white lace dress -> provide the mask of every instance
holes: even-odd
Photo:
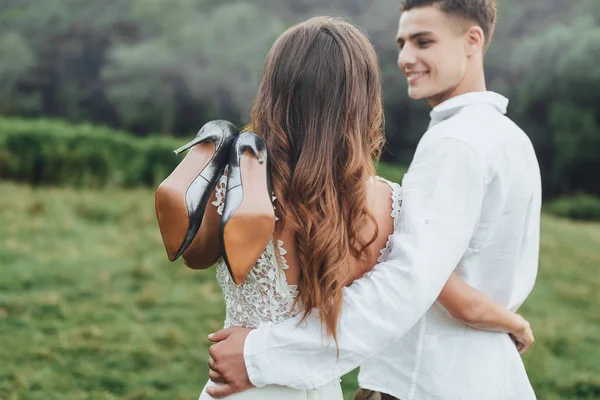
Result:
[[[300,306],[292,307],[298,293],[296,285],[288,285],[285,272],[288,267],[285,258],[286,253],[282,240],[278,242],[282,265],[277,264],[275,249],[275,244],[272,239],[243,283],[239,286],[235,285],[222,258],[217,263],[217,280],[222,289],[226,306],[226,315],[224,327],[237,326],[255,328],[262,324],[272,322],[276,323],[297,315],[301,310]],[[226,398],[232,400],[294,400],[298,399],[309,400],[341,400],[343,397],[339,381],[335,381],[314,390],[301,390],[272,385],[261,388],[255,388]],[[402,201],[401,186],[379,177],[375,178],[385,182],[392,188],[392,216],[395,220],[399,213]],[[216,201],[212,203],[222,216],[227,180],[225,174],[220,180],[216,189]],[[219,385],[209,381],[200,396],[199,400],[214,399],[205,392],[206,387]],[[382,251],[378,261],[382,261],[389,252],[389,242]]]

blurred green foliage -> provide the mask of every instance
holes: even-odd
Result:
[[[292,24],[316,15],[345,16],[367,32],[376,49],[382,67],[388,140],[384,161],[408,165],[417,143],[427,124],[429,108],[426,102],[413,102],[406,95],[406,82],[396,67],[397,50],[394,39],[399,15],[397,0],[360,1],[356,0],[105,0],[101,2],[74,0],[0,0],[0,114],[30,117],[50,116],[76,122],[89,122],[124,129],[142,137],[157,132],[164,135],[189,136],[210,119],[228,119],[240,126],[247,122],[248,113],[266,55],[275,38]],[[486,57],[486,74],[490,89],[498,91],[512,99],[508,113],[532,138],[541,164],[545,197],[553,197],[581,192],[600,195],[600,181],[594,175],[600,168],[600,31],[600,8],[598,0],[498,0],[499,18],[493,41]]]
[[[132,187],[146,186],[155,187],[171,173],[184,156],[173,156],[173,150],[183,144],[183,140],[155,135],[140,138],[126,132],[103,126],[95,126],[87,123],[71,124],[61,120],[45,119],[25,119],[13,117],[0,117],[0,179],[19,181],[35,185],[46,185],[67,186],[79,188]],[[400,182],[406,169],[380,161],[379,170],[395,182]]]
[[[401,183],[403,177],[406,172],[406,168],[402,166],[387,163],[383,162],[379,162],[377,166],[377,171],[380,176],[384,177],[392,182]]]
[[[140,139],[124,132],[105,127],[100,127],[87,124],[71,124],[60,121],[44,119],[34,120],[15,118],[0,118],[0,179],[10,179],[37,185],[65,185],[77,187],[114,187],[157,186],[176,166],[181,159],[174,156],[172,150],[178,146],[176,140],[155,135]]]
[[[574,220],[595,221],[600,221],[600,198],[594,196],[583,194],[579,194],[573,196],[561,198],[550,202],[544,205],[544,211],[562,217],[569,218]]]

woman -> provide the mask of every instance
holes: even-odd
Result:
[[[255,327],[261,324],[280,321],[300,313],[304,316],[317,307],[323,325],[330,336],[336,340],[336,326],[341,310],[343,287],[367,272],[388,253],[388,236],[392,233],[401,205],[400,185],[375,177],[375,165],[384,143],[382,95],[379,70],[375,51],[364,34],[350,24],[333,18],[316,17],[290,28],[275,42],[267,58],[248,128],[264,140],[269,151],[276,223],[272,240],[242,280],[234,280],[226,262],[222,258],[217,264],[217,277],[224,293],[227,312],[225,326]],[[439,298],[452,314],[483,329],[506,330],[527,347],[531,341],[528,323],[453,276]],[[303,390],[274,386],[253,389],[228,397],[241,400],[262,399],[342,399],[340,383],[335,381],[315,390]],[[225,173],[218,184],[205,217],[212,221],[227,208],[227,177]],[[237,158],[240,170],[264,170],[268,165],[253,152],[246,152]],[[199,399],[211,399],[205,389],[217,385],[209,381]],[[228,248],[226,254],[230,260],[235,248]],[[246,174],[257,179],[265,174]],[[206,267],[188,263],[193,269]]]

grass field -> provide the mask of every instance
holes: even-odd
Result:
[[[207,334],[221,327],[224,311],[220,290],[214,280],[214,271],[191,271],[179,262],[172,264],[167,261],[156,224],[152,190],[121,190],[83,191],[55,188],[34,188],[0,181],[0,399],[196,399],[207,379]],[[544,216],[540,272],[536,288],[521,311],[533,326],[538,341],[524,359],[539,399],[598,399],[600,393],[600,224],[575,223]],[[348,399],[356,387],[355,375],[351,374],[342,380]],[[393,178],[391,170],[381,173]]]

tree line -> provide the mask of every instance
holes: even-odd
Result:
[[[411,102],[406,95],[406,84],[396,65],[397,51],[394,39],[399,13],[397,0],[112,0],[102,2],[79,0],[0,0],[0,114],[8,116],[53,117],[76,122],[88,121],[130,131],[140,136],[156,133],[175,136],[190,136],[207,120],[224,117],[239,125],[246,123],[265,57],[273,41],[290,25],[316,15],[342,16],[364,29],[377,49],[383,74],[388,145],[383,159],[408,165],[418,140],[427,125],[429,106],[424,102]],[[488,87],[510,97],[509,116],[525,129],[534,143],[542,169],[545,195],[554,196],[583,192],[600,195],[600,116],[600,3],[596,0],[504,0],[499,2],[499,19],[492,45],[486,57]]]

